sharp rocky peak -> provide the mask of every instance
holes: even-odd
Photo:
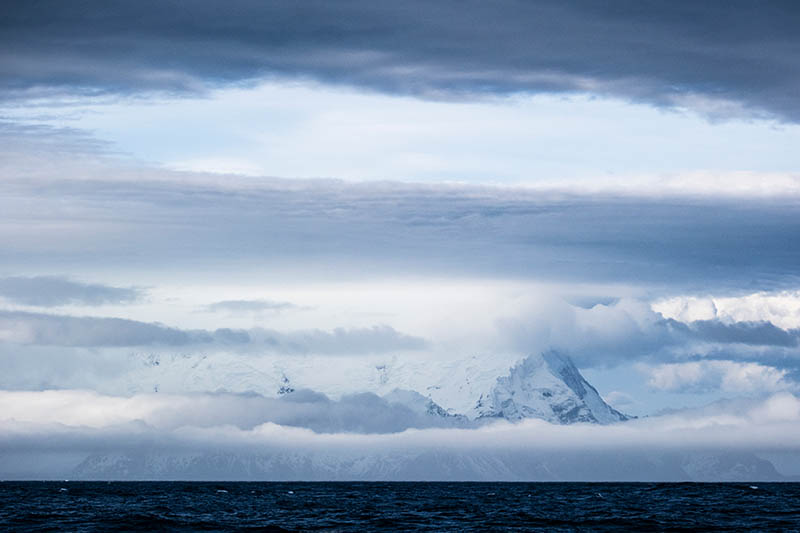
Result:
[[[566,424],[581,422],[607,424],[627,420],[627,416],[614,409],[605,402],[594,387],[586,381],[569,357],[553,350],[529,356],[512,367],[507,375],[499,377],[488,394],[481,396],[470,414],[472,418],[503,418],[513,421],[529,418],[540,418],[553,423]]]

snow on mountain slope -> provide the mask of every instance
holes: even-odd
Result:
[[[273,398],[294,389],[311,389],[335,398],[363,392],[371,392],[382,396],[391,403],[401,403],[416,412],[446,416],[465,415],[472,419],[503,418],[514,421],[526,418],[540,418],[556,423],[592,422],[605,424],[626,420],[626,416],[608,406],[567,357],[553,351],[522,358],[511,355],[480,355],[458,359],[440,359],[382,356],[335,357],[306,355],[294,356],[254,356],[231,353],[217,353],[206,355],[163,355],[132,356],[133,368],[115,390],[125,390],[129,393],[160,391],[177,393],[208,391],[253,392]]]
[[[471,418],[498,417],[513,421],[529,418],[539,418],[554,423],[567,424],[579,422],[587,422],[607,424],[626,420],[628,417],[610,407],[583,377],[570,359],[553,350],[537,356],[529,356],[512,368],[508,375],[500,377],[488,395],[482,395],[474,408],[468,414]]]
[[[463,415],[450,413],[432,400],[415,391],[396,389],[390,393],[383,396],[384,400],[391,404],[399,404],[407,407],[417,414],[446,418],[451,418],[455,421],[466,422],[467,418]]]

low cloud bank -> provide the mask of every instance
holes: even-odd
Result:
[[[168,432],[190,428],[234,427],[248,432],[265,424],[309,429],[319,434],[351,433],[362,434],[380,434],[397,433],[411,428],[452,427],[468,427],[463,417],[435,416],[426,412],[427,399],[410,391],[398,392],[382,397],[372,393],[349,394],[335,400],[321,393],[306,389],[296,390],[275,398],[265,397],[254,393],[242,394],[219,393],[171,394],[143,394],[126,397],[103,395],[91,391],[65,390],[0,392],[0,419],[101,429],[140,422],[156,431]]]
[[[193,465],[192,476],[201,476],[213,457],[226,457],[232,473],[247,463],[268,478],[271,471],[277,477],[355,477],[373,477],[393,478],[425,459],[440,457],[445,461],[430,472],[431,477],[445,479],[467,475],[503,478],[501,465],[525,467],[531,476],[547,460],[572,477],[593,479],[599,471],[608,477],[615,467],[621,477],[649,479],[654,475],[654,457],[681,457],[679,471],[686,475],[698,457],[712,458],[717,470],[704,470],[702,475],[725,477],[738,464],[753,476],[778,477],[754,453],[800,453],[800,397],[785,392],[761,399],[717,403],[702,409],[681,411],[608,426],[581,424],[561,426],[530,419],[517,424],[500,422],[475,428],[413,428],[391,433],[363,433],[365,426],[396,423],[386,419],[409,410],[372,396],[351,397],[335,402],[308,390],[295,399],[269,400],[251,395],[139,395],[131,397],[106,396],[84,391],[0,392],[0,467],[5,475],[23,471],[9,463],[9,458],[24,459],[31,468],[37,455],[72,457],[51,470],[58,473],[77,468],[86,477],[125,477],[121,465],[130,467],[130,461],[141,460],[141,472],[127,471],[131,477],[179,474],[178,463]],[[575,462],[571,471],[562,460],[576,457],[614,458],[608,469],[592,470],[584,460]],[[317,432],[307,427],[323,419],[340,428],[348,416],[350,431]],[[282,418],[303,424],[292,426],[268,421]],[[353,430],[352,421],[359,419],[364,427]],[[208,477],[218,477],[220,470],[206,470]],[[459,460],[464,469],[451,470]],[[295,460],[295,471],[288,467]]]
[[[721,401],[702,408],[688,409],[611,425],[578,424],[555,425],[536,419],[528,419],[517,424],[499,422],[474,428],[447,429],[447,422],[439,422],[444,427],[427,429],[436,423],[421,423],[409,416],[404,422],[388,415],[402,411],[417,415],[408,405],[371,394],[345,396],[337,401],[310,390],[298,391],[277,399],[251,394],[142,394],[129,397],[113,396],[78,390],[52,390],[48,391],[0,391],[0,422],[7,431],[2,442],[9,443],[13,436],[35,435],[41,431],[74,435],[75,431],[142,434],[179,436],[182,440],[222,444],[289,444],[303,446],[445,445],[459,447],[583,449],[621,449],[647,447],[655,449],[695,447],[800,451],[800,397],[788,392],[778,393],[764,398]],[[328,417],[327,427],[317,422]],[[49,440],[47,446],[60,446]]]

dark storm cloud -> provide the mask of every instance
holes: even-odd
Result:
[[[47,307],[72,304],[96,306],[106,304],[121,304],[134,302],[141,297],[141,290],[134,288],[127,288],[113,287],[100,284],[79,282],[60,277],[50,276],[43,276],[27,277],[15,276],[0,279],[0,297],[18,304],[34,306]]]
[[[426,340],[403,334],[388,326],[376,326],[365,328],[337,328],[331,331],[313,329],[284,332],[261,328],[246,330],[223,328],[213,330],[186,330],[169,327],[159,324],[126,319],[102,317],[79,317],[63,315],[0,310],[0,339],[17,344],[30,345],[77,347],[99,347],[160,345],[165,346],[217,345],[287,354],[303,354],[307,353],[352,355],[400,350],[417,350],[426,346]]]
[[[800,118],[800,105],[796,89],[800,80],[800,10],[794,2],[711,1],[707,2],[664,2],[627,0],[610,3],[583,1],[417,2],[261,2],[253,1],[180,3],[176,1],[108,2],[6,1],[0,26],[0,78],[8,96],[34,88],[129,93],[144,90],[195,92],[209,86],[273,76],[292,76],[367,87],[381,91],[436,97],[454,97],[495,93],[584,91],[617,96],[659,105],[689,104],[715,116],[737,111],[723,105],[705,105],[702,100],[711,99],[796,121]],[[691,104],[685,97],[701,97]]]

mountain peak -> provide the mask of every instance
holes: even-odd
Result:
[[[473,418],[495,417],[515,421],[527,418],[539,418],[554,423],[565,424],[584,422],[607,424],[627,420],[627,416],[615,410],[602,399],[595,388],[585,380],[570,358],[556,351],[552,350],[543,353],[529,356],[512,367],[507,375],[498,378],[488,395],[480,397],[471,414]]]

